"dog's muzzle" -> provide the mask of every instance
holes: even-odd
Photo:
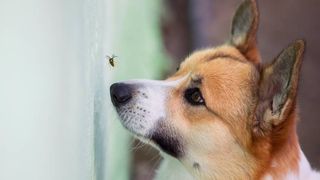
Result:
[[[140,138],[153,140],[152,141],[165,152],[177,158],[182,156],[183,152],[182,143],[180,142],[182,138],[178,135],[167,119],[167,112],[165,106],[166,100],[170,90],[173,86],[175,84],[171,82],[155,81],[145,81],[137,80],[135,81],[128,81],[115,83],[110,86],[110,92],[111,100],[120,118],[120,121],[125,128],[136,135]]]

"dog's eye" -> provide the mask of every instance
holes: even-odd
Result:
[[[204,105],[205,103],[204,98],[203,98],[201,93],[199,89],[200,88],[190,88],[192,89],[188,89],[185,91],[185,95],[184,95],[186,100],[192,105]]]

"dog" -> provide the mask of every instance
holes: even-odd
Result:
[[[232,21],[231,38],[223,45],[213,48],[196,51],[184,60],[175,74],[163,81],[147,80],[130,80],[113,84],[110,88],[111,99],[124,127],[141,139],[149,142],[161,151],[164,158],[157,175],[157,179],[173,179],[177,180],[198,179],[243,179],[247,180],[252,179],[274,180],[283,179],[298,179],[302,180],[313,179],[320,179],[320,174],[312,169],[300,147],[296,131],[297,113],[296,101],[300,70],[306,42],[299,40],[293,42],[268,64],[262,64],[256,41],[259,17],[256,0],[245,0],[238,8]]]

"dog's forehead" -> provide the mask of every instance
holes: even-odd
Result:
[[[255,69],[253,64],[244,57],[235,47],[227,45],[218,47],[202,50],[196,52],[192,54],[181,63],[180,70],[176,74],[171,77],[174,79],[183,76],[187,74],[192,75],[189,77],[202,76],[206,76],[210,77],[213,75],[218,76],[219,74],[226,76],[226,75],[233,76],[231,75],[237,76],[238,73],[242,74],[246,74],[251,72]]]
[[[212,48],[197,51],[192,54],[187,58],[186,59],[184,63],[185,64],[193,65],[205,63],[216,59],[219,58],[227,58],[239,61],[247,62],[247,60],[245,58],[235,47],[227,45],[223,45],[223,46]]]

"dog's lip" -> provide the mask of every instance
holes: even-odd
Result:
[[[173,157],[178,159],[182,158],[182,157],[184,153],[182,150],[176,151],[169,150],[168,148],[163,146],[163,144],[161,144],[154,139],[154,136],[150,135],[152,134],[149,134],[145,136],[139,135],[135,133],[134,132],[134,137],[138,139],[143,142],[143,143],[148,144],[159,150],[160,152],[164,152],[169,155]],[[176,143],[175,146],[178,146],[180,149],[179,145],[181,143]]]
[[[126,125],[124,118],[120,117],[121,121],[121,124],[132,134],[143,142],[151,145],[171,156],[178,159],[182,157],[184,153],[183,151],[183,147],[180,139],[175,135],[168,135],[165,131],[166,127],[165,129],[162,124],[163,124],[161,120],[157,121],[160,122],[155,127],[145,134],[140,133],[133,128],[130,128],[127,123]]]
[[[140,138],[148,138],[147,136],[141,133],[138,133],[140,132],[134,130],[134,128],[130,128],[127,123],[128,120],[126,120],[118,114],[122,113],[119,111],[123,111],[120,109],[121,108],[117,109],[117,113],[120,120],[120,122],[125,129],[129,131],[129,132],[135,136],[139,137]]]
[[[161,150],[167,154],[173,157],[178,159],[182,157],[184,155],[183,144],[182,140],[183,140],[173,129],[169,128],[167,122],[166,124],[164,118],[157,121],[158,122],[153,130],[149,133],[148,138]]]

